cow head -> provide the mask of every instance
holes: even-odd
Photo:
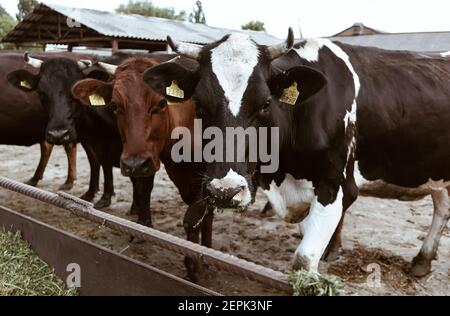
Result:
[[[237,33],[229,35],[217,42],[203,47],[190,44],[176,42],[169,37],[168,41],[173,50],[183,56],[197,60],[201,67],[196,71],[191,71],[176,63],[167,63],[156,66],[146,71],[143,78],[151,87],[174,102],[193,97],[196,102],[198,115],[203,121],[203,128],[213,127],[220,128],[225,135],[228,127],[258,128],[263,127],[280,127],[279,142],[283,142],[285,132],[288,132],[285,115],[287,108],[297,106],[318,92],[326,84],[326,78],[319,72],[309,67],[295,67],[283,71],[273,68],[272,62],[289,51],[294,45],[293,32],[290,28],[288,39],[280,45],[272,46],[258,45],[246,35]],[[246,160],[246,162],[215,162],[207,165],[203,188],[204,194],[213,205],[223,208],[244,209],[254,200],[256,189],[252,179],[262,165],[258,162],[251,162]],[[174,81],[184,92],[184,98],[172,98],[167,93]],[[248,156],[249,141],[241,148],[235,148],[235,152],[241,152]],[[298,95],[293,93],[292,86],[299,91]],[[285,99],[290,99],[289,104],[284,103]]]
[[[83,70],[90,66],[90,61],[74,61],[64,58],[52,58],[45,61],[33,58],[26,52],[24,58],[25,62],[31,66],[39,70],[38,74],[34,74],[26,70],[19,70],[9,73],[7,78],[10,83],[22,91],[29,92],[35,91],[39,94],[41,102],[48,114],[49,119],[46,130],[46,140],[51,144],[59,145],[76,142],[78,137],[76,129],[76,120],[80,113],[80,106],[76,100],[71,96],[71,88],[74,83],[83,78]]]
[[[108,82],[91,79],[86,79],[79,82],[73,87],[73,95],[87,105],[91,106],[102,105],[110,107],[114,110],[123,144],[123,151],[121,159],[121,168],[123,175],[135,177],[147,177],[155,174],[160,169],[160,155],[170,138],[168,106],[167,101],[164,97],[158,94],[146,85],[142,78],[144,71],[150,67],[156,65],[156,61],[146,58],[139,57],[127,59],[119,67],[109,64],[99,63],[105,72],[112,76],[112,80]]]

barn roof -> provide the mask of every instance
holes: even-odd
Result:
[[[450,51],[450,32],[423,32],[419,33],[390,33],[370,35],[350,36],[341,36],[328,38],[334,41],[338,41],[349,44],[363,46],[368,46],[391,50],[405,50],[419,52],[430,52],[437,53]]]
[[[89,43],[99,45],[106,44],[111,45],[111,39],[118,39],[122,48],[143,48],[151,43],[165,45],[167,35],[171,35],[175,40],[199,44],[207,44],[215,41],[232,32],[241,32],[249,34],[258,44],[269,45],[281,42],[281,40],[264,32],[246,31],[238,31],[208,26],[203,24],[197,24],[154,17],[146,17],[138,15],[129,15],[86,9],[73,8],[58,5],[42,3],[10,32],[3,38],[1,42],[26,43],[64,44],[79,45]]]

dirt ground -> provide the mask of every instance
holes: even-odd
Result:
[[[346,284],[346,295],[450,295],[450,230],[446,228],[439,251],[439,260],[433,262],[433,273],[421,280],[408,276],[409,263],[418,252],[425,237],[432,219],[432,202],[430,198],[410,203],[361,197],[350,210],[346,218],[344,244],[344,252],[338,261],[330,264],[321,263],[321,272],[338,275]],[[218,213],[214,225],[214,248],[236,256],[286,273],[290,271],[293,254],[300,241],[296,225],[287,224],[276,217],[262,219],[259,213],[267,201],[259,194],[256,204],[245,214]],[[130,244],[127,236],[74,217],[67,212],[4,190],[0,188],[0,204],[16,210],[126,255],[181,277],[185,276],[183,258],[166,250],[147,244]],[[184,238],[182,219],[186,208],[177,191],[163,170],[158,175],[152,198],[153,221],[155,229]],[[32,176],[39,158],[39,146],[27,148],[0,145],[0,175],[20,181],[26,181]],[[213,290],[229,295],[282,295],[282,293],[236,276],[209,268],[201,284]],[[49,191],[55,191],[65,181],[67,166],[63,148],[55,148],[45,176],[39,187]],[[131,205],[131,184],[129,180],[121,176],[119,170],[115,170],[115,196],[112,207],[105,211],[133,220],[125,215]],[[74,189],[69,193],[79,197],[87,188],[89,177],[89,166],[83,150],[79,147],[78,180]]]

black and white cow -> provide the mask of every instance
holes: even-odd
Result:
[[[435,204],[433,224],[421,252],[414,260],[412,273],[420,277],[430,272],[431,261],[435,258],[440,238],[449,218],[450,155],[450,60],[443,57],[433,58],[418,54],[352,46],[323,39],[306,40],[294,46],[292,30],[285,44],[275,47],[260,46],[243,34],[231,34],[217,42],[203,47],[175,42],[169,38],[172,48],[181,55],[199,60],[200,70],[192,72],[175,63],[166,63],[147,70],[143,79],[163,95],[174,79],[183,90],[186,98],[194,97],[204,128],[215,126],[225,131],[226,127],[249,127],[274,126],[280,128],[280,167],[277,173],[261,174],[261,164],[249,163],[210,163],[205,173],[204,195],[221,207],[244,208],[253,202],[257,186],[264,190],[274,210],[283,218],[290,221],[302,221],[299,226],[303,239],[295,254],[294,268],[317,270],[320,259],[325,253],[335,257],[341,244],[340,234],[343,223],[343,214],[357,198],[359,186],[370,190],[367,184],[376,181],[390,193],[389,197],[418,199],[432,193]],[[300,94],[294,106],[281,102],[283,94],[295,83]]]

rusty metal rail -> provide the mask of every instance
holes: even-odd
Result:
[[[288,283],[286,275],[282,273],[247,261],[176,237],[132,222],[94,209],[92,204],[62,192],[52,193],[42,190],[2,177],[0,177],[0,187],[32,198],[55,206],[69,211],[77,216],[120,232],[128,234],[132,236],[177,253],[194,259],[199,260],[205,264],[212,265],[223,271],[227,271],[289,293],[292,293],[292,288]]]

